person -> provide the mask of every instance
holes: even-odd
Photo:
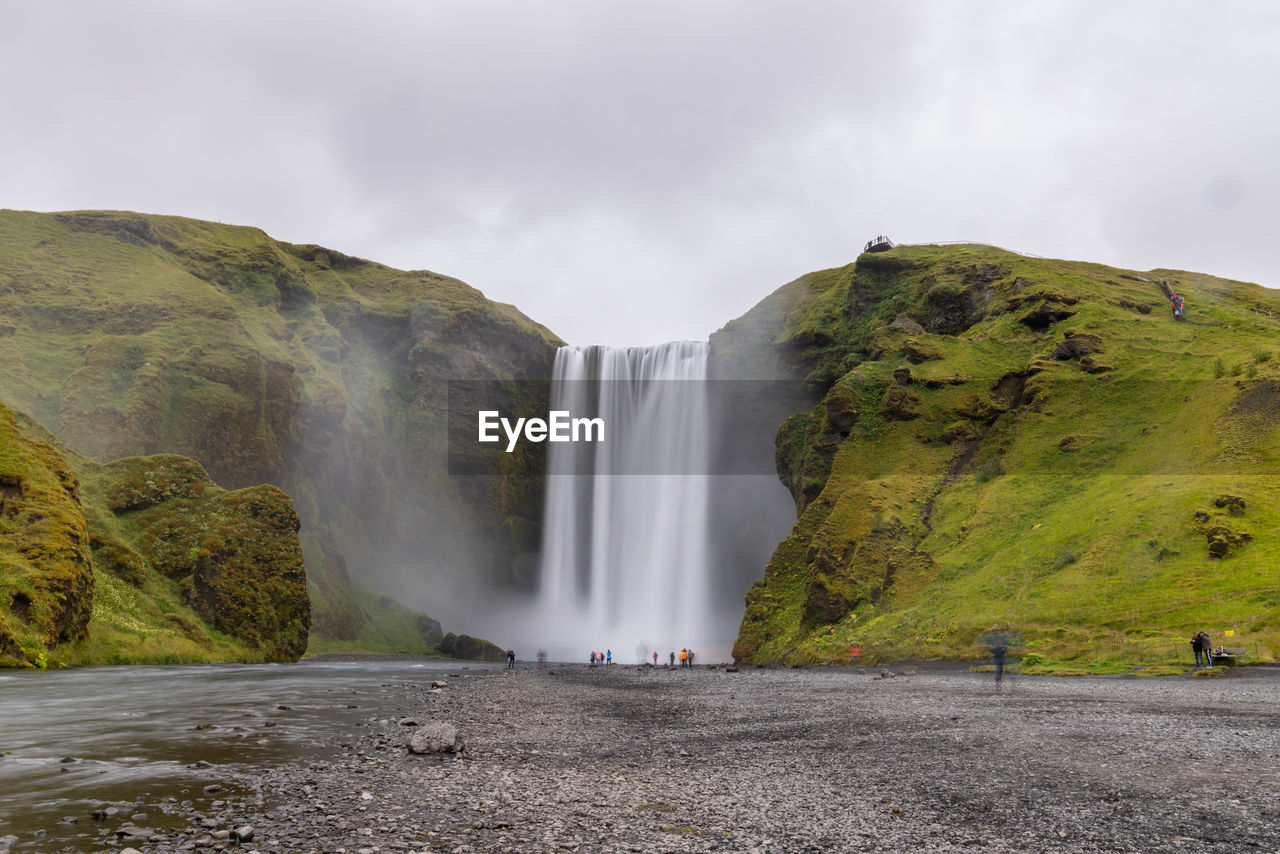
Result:
[[[605,661],[606,665],[612,665],[612,653],[610,649],[605,652]]]
[[[659,656],[656,650],[652,654],[653,662],[653,666],[657,667],[658,658]]]
[[[1006,656],[1009,648],[1009,641],[1007,635],[1002,631],[996,631],[987,635],[986,639],[987,645],[991,653],[994,667],[995,680],[997,687],[1001,685]]]
[[[694,652],[690,649],[688,653],[688,664],[691,669],[694,664]]]
[[[537,665],[538,669],[545,669],[546,665],[546,651],[543,649],[539,649],[537,653]]]
[[[675,666],[675,654],[674,650],[670,652],[669,663],[670,668]]]
[[[681,667],[684,668],[688,667],[688,648],[681,648],[680,655]]]
[[[1195,657],[1195,665],[1197,669],[1203,667],[1206,656],[1203,644],[1203,632],[1197,631],[1192,637],[1190,641]]]
[[[1203,666],[1207,668],[1213,666],[1212,655],[1212,645],[1210,637],[1207,632],[1202,631],[1199,633],[1201,641],[1201,649],[1203,653]]]
[[[591,651],[589,658],[589,666],[593,667],[596,666],[596,651]]]
[[[513,649],[507,649],[507,669],[515,669],[516,654]]]
[[[856,644],[850,646],[848,650],[850,658],[852,664],[856,664],[860,661],[861,650],[860,646]]]

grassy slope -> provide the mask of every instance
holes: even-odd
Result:
[[[259,661],[295,658],[305,646],[306,600],[298,577],[302,561],[292,523],[275,531],[269,517],[282,513],[296,524],[287,497],[266,486],[228,492],[213,485],[196,462],[172,455],[125,459],[103,466],[70,451],[37,423],[0,405],[0,471],[25,471],[29,482],[61,482],[75,485],[52,514],[46,491],[30,490],[29,498],[46,498],[36,510],[57,520],[57,528],[79,528],[84,547],[82,574],[89,581],[64,590],[60,600],[84,609],[87,620],[68,633],[41,631],[47,620],[20,621],[10,608],[0,607],[0,620],[17,629],[27,663],[63,665]],[[40,545],[29,528],[0,540],[1,551],[26,557],[25,564],[6,559],[0,565],[0,587],[7,605],[14,591],[54,587],[65,574],[65,561]],[[212,556],[218,564],[220,593],[248,602],[252,613],[245,626],[231,620],[221,632],[192,596],[194,563]],[[213,547],[217,555],[192,549],[203,542]],[[301,620],[301,636],[287,624]]]
[[[823,293],[797,305],[778,341],[817,340],[826,350],[810,360],[836,384],[814,412],[791,420],[778,437],[802,515],[750,596],[736,652],[746,660],[841,661],[855,642],[874,660],[910,656],[972,658],[979,636],[996,625],[1014,628],[1044,668],[1108,670],[1123,662],[1186,659],[1185,637],[1200,627],[1267,660],[1280,648],[1280,585],[1275,576],[1280,487],[1276,434],[1280,419],[1280,348],[1276,336],[1280,297],[1256,286],[1175,271],[1153,271],[1187,296],[1191,321],[1175,324],[1157,285],[1099,265],[1029,259],[986,247],[905,247],[812,277]],[[827,407],[858,414],[830,465],[804,450],[832,431]],[[1101,349],[1084,359],[1050,357],[1067,334],[1096,336]],[[1025,375],[1024,401],[1013,407],[996,385],[1006,375]],[[1018,321],[1042,307],[1074,312],[1040,330]],[[887,326],[902,314],[952,334],[919,333]],[[1219,559],[1208,552],[1215,527],[1220,538],[1250,534]],[[1243,517],[1214,502],[1225,494],[1244,499]],[[892,374],[909,369],[911,384],[898,387]],[[967,329],[946,328],[959,315]]]
[[[485,354],[458,356],[458,340],[516,338],[550,352],[560,341],[510,306],[492,303],[462,282],[426,272],[403,272],[318,247],[276,242],[258,229],[126,212],[47,214],[0,211],[0,392],[0,399],[32,414],[76,450],[98,460],[170,451],[198,459],[218,482],[236,487],[267,482],[288,487],[306,524],[304,538],[319,632],[356,639],[371,612],[351,592],[341,552],[360,555],[349,568],[357,576],[379,554],[379,543],[404,531],[407,521],[387,521],[392,530],[370,530],[361,510],[385,517],[366,494],[349,504],[338,479],[362,476],[361,488],[373,488],[407,468],[423,492],[452,507],[490,498],[463,495],[428,448],[443,449],[445,424],[425,398],[441,391],[414,386],[425,375],[467,375],[456,363],[486,368]],[[340,467],[321,485],[307,475],[317,461]],[[494,511],[512,527],[520,524],[519,512],[499,501]],[[395,490],[385,497],[389,507],[408,506]],[[495,356],[492,371],[501,374],[506,366]],[[341,470],[343,460],[353,460],[354,473]],[[458,521],[438,523],[456,530]]]

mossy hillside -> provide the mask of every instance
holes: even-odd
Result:
[[[1280,374],[1276,333],[1280,298],[1256,286],[1171,270],[1140,274],[1095,265],[1027,258],[987,247],[902,247],[823,275],[832,298],[795,312],[773,340],[814,339],[806,329],[844,329],[823,345],[827,364],[853,365],[833,380],[816,408],[788,419],[778,434],[779,470],[796,498],[800,518],[749,597],[735,654],[751,661],[838,661],[856,644],[873,660],[913,656],[969,658],[980,653],[979,638],[994,626],[1015,627],[1042,668],[1087,670],[1185,658],[1184,637],[1203,627],[1223,643],[1226,629],[1256,657],[1269,658],[1280,645],[1280,586],[1274,576]],[[1155,280],[1163,278],[1188,299],[1189,322],[1176,323]]]
[[[228,492],[215,486],[197,462],[174,454],[119,459],[103,466],[89,465],[85,478],[86,490],[93,490],[114,517],[114,531],[146,560],[152,570],[177,583],[180,594],[206,624],[240,642],[265,660],[295,660],[305,652],[311,615],[300,543],[297,535],[299,520],[287,495],[274,486],[256,486]]]
[[[87,526],[80,504],[78,478],[53,447],[32,437],[20,429],[13,413],[0,403],[0,664],[44,666],[50,652],[83,636],[89,621],[95,581]]]
[[[404,272],[319,247],[276,242],[257,229],[125,212],[28,213],[3,211],[0,222],[0,395],[30,411],[75,449],[100,460],[170,451],[198,459],[217,482],[236,488],[270,481],[290,491],[314,536],[306,539],[319,627],[346,639],[359,635],[363,618],[343,576],[326,577],[327,568],[345,564],[350,574],[376,585],[478,564],[480,579],[504,576],[531,547],[536,548],[540,493],[530,487],[519,460],[501,459],[493,476],[456,481],[445,476],[445,400],[449,379],[504,379],[547,375],[557,338],[510,306],[493,303],[461,282],[424,271]],[[515,407],[538,408],[525,388],[515,388]],[[424,553],[438,565],[421,568]]]
[[[69,450],[30,417],[1,408],[13,429],[1,444],[9,470],[21,450],[34,448],[37,476],[42,465],[68,498],[55,515],[83,535],[83,567],[91,583],[72,590],[57,590],[54,597],[81,616],[58,634],[31,632],[47,609],[30,593],[31,582],[48,587],[65,576],[65,553],[44,547],[45,526],[10,527],[4,543],[27,558],[26,567],[6,560],[0,568],[0,585],[21,591],[6,598],[26,652],[8,656],[8,664],[154,663],[293,660],[304,651],[310,611],[294,514],[287,496],[271,486],[227,492],[214,486],[197,462],[174,455],[133,458],[102,466]],[[9,520],[48,511],[30,504],[39,496],[37,477],[25,476],[22,502],[8,502]]]

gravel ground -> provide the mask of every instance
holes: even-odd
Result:
[[[940,666],[898,669],[678,669],[566,666],[446,679],[444,688],[402,682],[360,701],[370,715],[352,731],[332,734],[344,751],[334,760],[274,768],[241,783],[220,816],[190,816],[207,828],[252,825],[255,836],[238,850],[372,854],[376,852],[566,851],[853,851],[1280,852],[1280,670],[1240,669],[1223,679],[1016,678],[998,691],[989,677]],[[461,755],[421,756],[406,751],[407,718],[453,721],[467,744]],[[195,829],[135,846],[147,852],[236,847]]]

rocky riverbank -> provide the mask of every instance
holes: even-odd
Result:
[[[390,684],[359,701],[361,718],[333,732],[333,758],[286,763],[224,781],[230,791],[213,808],[175,807],[188,824],[107,843],[148,852],[228,850],[338,854],[444,851],[1057,851],[1208,852],[1273,851],[1280,845],[1280,671],[1241,669],[1222,679],[1019,678],[997,690],[990,677],[946,668],[767,670],[554,667]],[[415,755],[405,745],[428,722],[454,722],[466,747],[459,754]]]

